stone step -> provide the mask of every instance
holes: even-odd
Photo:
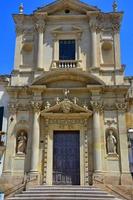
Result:
[[[30,190],[55,190],[53,191],[58,190],[58,191],[61,190],[67,191],[70,190],[68,191],[73,190],[75,190],[84,191],[82,190],[86,191],[84,190],[89,191],[87,190],[96,191],[102,191],[102,190],[98,188],[88,187],[84,187],[86,188],[82,187],[81,188],[79,187],[46,187],[42,186],[44,187],[40,186],[35,187],[37,188],[30,188]]]
[[[59,193],[55,194],[56,193],[42,194],[37,193],[39,194],[34,194],[30,193],[28,194],[25,193],[21,194],[14,195],[17,197],[23,197],[21,196],[26,197],[31,197],[32,196],[37,197],[41,196],[39,197],[50,197],[48,196],[53,197],[59,196],[57,197],[61,196],[59,197],[63,196],[61,197],[70,197],[68,196],[73,197],[78,197],[76,196],[85,197],[97,197],[97,198],[101,197],[105,198],[105,197],[109,198],[113,198],[113,196],[112,195],[102,194],[94,194],[96,193],[92,194],[82,194],[78,193],[80,194],[72,193],[74,194],[68,193],[61,193],[63,194]]]
[[[92,191],[86,190],[80,191],[82,190],[78,191],[80,190],[74,190],[68,191],[70,190],[65,190],[65,192],[62,188],[62,190],[50,190],[52,191],[47,190],[43,190],[39,191],[41,190],[37,190],[29,191],[31,190],[27,191],[26,191],[22,193],[30,194],[30,193],[34,194],[38,193],[40,194],[44,194],[48,193],[46,194],[53,193],[58,194],[59,192],[59,194],[63,193],[64,195],[64,192],[68,193],[69,192],[71,194],[75,193],[78,194],[104,194],[102,195],[107,194],[109,193],[102,191]]]
[[[27,191],[23,191],[21,194],[17,194],[13,197],[8,198],[8,200],[31,200],[29,199],[36,200],[76,200],[119,200],[114,197],[114,196],[107,193],[107,192],[100,189],[96,187],[88,186],[89,187],[73,186],[48,186],[40,185],[42,186],[37,186],[33,188],[28,189]]]
[[[85,197],[75,197],[77,198],[73,197],[45,197],[47,198],[41,197],[10,197],[12,198],[8,198],[8,200],[31,200],[29,199],[34,200],[119,200],[114,198],[107,198],[109,199],[105,198],[89,197],[91,198]]]

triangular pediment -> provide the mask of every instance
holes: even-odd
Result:
[[[78,104],[74,103],[67,98],[65,98],[65,99],[59,102],[56,102],[56,104],[52,106],[48,105],[47,105],[43,111],[41,111],[41,115],[43,116],[47,113],[63,113],[61,114],[65,113],[63,114],[79,113],[89,113],[87,114],[92,115],[92,111],[90,110],[86,107],[79,106]]]
[[[72,11],[79,12],[81,14],[85,14],[89,11],[100,11],[97,7],[93,6],[91,6],[83,2],[81,2],[78,0],[57,0],[52,3],[45,6],[39,7],[38,9],[33,12],[36,13],[44,13],[42,12],[49,14],[49,15],[57,13],[66,9],[70,9]]]

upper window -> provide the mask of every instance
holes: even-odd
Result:
[[[75,40],[59,40],[59,60],[75,60]]]
[[[0,107],[0,131],[2,131],[3,116],[4,112],[4,107]]]

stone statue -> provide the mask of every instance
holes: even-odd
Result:
[[[56,104],[59,104],[60,102],[60,98],[58,96],[56,99]]]
[[[27,137],[24,131],[20,132],[20,133],[17,138],[17,146],[16,150],[17,154],[26,154],[27,141]]]
[[[65,99],[68,99],[68,94],[71,92],[67,89],[65,89],[64,92]]]
[[[116,138],[113,134],[113,130],[110,129],[107,135],[107,153],[110,154],[117,154],[116,149],[117,145],[117,141]]]

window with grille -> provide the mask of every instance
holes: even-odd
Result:
[[[59,40],[59,60],[75,60],[75,40]]]

